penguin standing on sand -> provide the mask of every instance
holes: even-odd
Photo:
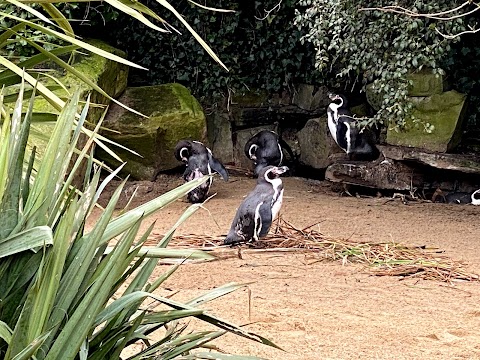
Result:
[[[338,94],[328,94],[331,101],[327,109],[327,117],[328,127],[331,134],[336,143],[345,151],[350,159],[355,155],[361,155],[372,158],[376,158],[379,154],[378,150],[373,144],[372,134],[364,128],[361,132],[357,127],[355,121],[349,108],[345,96]]]
[[[293,160],[294,156],[292,150],[275,132],[267,130],[262,130],[248,140],[244,148],[245,155],[253,161],[255,165],[255,175],[259,175],[260,171],[265,167],[270,165],[279,166],[282,164],[284,158],[282,150],[282,145],[287,151]]]
[[[185,181],[190,181],[194,179],[200,178],[206,175],[212,175],[213,171],[219,173],[225,181],[228,181],[228,174],[223,164],[214,157],[211,150],[202,143],[197,141],[180,140],[177,144],[174,151],[176,159],[187,164],[183,176]],[[209,180],[191,191],[187,195],[187,199],[193,203],[203,202],[206,198],[213,180],[210,178]]]
[[[280,175],[288,171],[288,167],[284,166],[280,167],[272,166],[266,166],[260,170],[258,177],[256,186],[243,201],[237,211],[228,234],[223,244],[230,245],[242,242],[248,242],[255,241],[262,237],[266,236],[273,221],[279,213],[283,199],[283,184]]]

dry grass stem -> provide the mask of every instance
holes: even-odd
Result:
[[[339,261],[343,264],[354,263],[363,264],[368,272],[380,276],[390,276],[413,277],[429,280],[435,280],[450,283],[457,281],[479,281],[480,277],[465,270],[462,263],[451,259],[438,249],[421,246],[410,246],[393,242],[372,243],[357,241],[350,239],[335,239],[329,238],[313,228],[316,224],[300,229],[289,222],[280,217],[272,227],[273,232],[259,241],[234,248],[222,245],[224,237],[218,236],[192,234],[175,236],[171,244],[172,247],[181,248],[195,248],[210,252],[219,259],[234,258],[241,258],[242,253],[286,252],[301,251],[314,253],[319,260],[313,262],[328,260]]]

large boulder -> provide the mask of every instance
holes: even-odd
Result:
[[[408,90],[408,96],[415,98],[416,97],[421,97],[421,98],[443,93],[444,89],[444,84],[443,76],[439,74],[434,74],[432,69],[424,69],[411,73],[407,74],[407,78],[410,82]],[[377,111],[380,109],[385,93],[371,83],[366,86],[366,95],[367,101],[373,109]]]
[[[408,90],[408,95],[412,97],[425,97],[437,94],[441,94],[444,90],[443,83],[443,76],[439,74],[434,74],[432,70],[427,68],[408,74],[407,78],[411,83]]]
[[[325,109],[328,105],[330,101],[328,97],[328,91],[327,87],[323,86],[318,88],[313,85],[305,84],[300,84],[297,88],[293,98],[292,103],[297,106],[301,109],[309,111],[314,110],[321,109]]]
[[[76,54],[72,66],[84,76],[104,90],[109,95],[114,98],[118,97],[125,89],[127,85],[128,70],[128,66],[105,58],[99,55],[85,51]],[[91,106],[87,115],[87,121],[91,123],[96,124],[109,104],[111,100],[97,92],[90,86],[71,73],[64,74],[60,70],[52,75],[58,78],[60,83],[65,84],[65,89],[59,87],[52,92],[64,99],[70,97],[73,92],[80,90],[80,99],[86,99],[88,94],[91,94],[91,103],[95,103],[97,106]],[[51,119],[51,122],[35,123],[34,127],[39,133],[46,134],[50,134],[53,130],[58,112],[51,104],[41,97],[37,97],[34,106],[34,112],[43,114],[43,119]],[[125,53],[99,40],[88,40],[87,42],[101,49],[125,58]],[[40,156],[42,155],[47,143],[42,137],[35,136],[31,136],[28,143],[32,146],[35,145]],[[52,80],[46,85],[59,85]]]
[[[413,114],[418,121],[415,124],[412,120],[408,120],[404,128],[400,130],[392,128],[387,129],[387,135],[386,142],[391,145],[414,147],[420,148],[435,152],[448,152],[457,146],[461,139],[461,129],[464,116],[463,115],[466,96],[455,91],[449,91],[441,94],[437,94],[424,98],[416,103]],[[433,131],[427,132],[422,124],[429,124],[434,126]]]
[[[234,155],[232,135],[232,127],[227,113],[218,111],[214,111],[206,116],[207,120],[207,124],[208,140],[211,147],[210,148],[218,160],[225,164],[230,163],[234,163]]]
[[[204,113],[200,104],[185,86],[176,83],[153,86],[127,88],[118,101],[142,112],[147,118],[140,116],[114,104],[106,116],[104,127],[111,130],[103,133],[108,138],[138,153],[140,157],[115,146],[114,151],[127,163],[124,168],[124,173],[129,173],[134,179],[143,180],[151,180],[158,172],[175,168],[181,164],[174,158],[174,149],[177,142],[182,139],[186,139],[202,141],[206,141],[206,122]],[[115,167],[119,165],[113,158],[100,150],[96,152],[98,158]]]
[[[304,165],[317,169],[324,169],[332,163],[331,155],[335,153],[343,152],[334,141],[329,133],[326,117],[321,117],[308,120],[304,127],[299,131],[297,133],[298,142],[300,150],[299,162]]]

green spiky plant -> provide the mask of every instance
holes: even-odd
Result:
[[[225,285],[184,303],[159,296],[153,293],[180,265],[175,265],[159,277],[151,280],[152,273],[160,258],[196,258],[208,260],[212,257],[204,252],[166,249],[176,227],[198,209],[199,205],[189,207],[172,229],[155,247],[150,248],[143,245],[154,225],[144,233],[138,234],[143,218],[185,195],[208,178],[204,178],[187,183],[115,218],[114,210],[125,182],[115,190],[109,202],[90,230],[85,229],[86,220],[104,188],[120,169],[100,182],[100,170],[94,167],[91,160],[86,173],[83,193],[71,187],[71,181],[81,162],[92,150],[93,138],[81,149],[81,155],[70,170],[67,169],[88,110],[88,101],[78,116],[78,93],[69,101],[60,113],[43,158],[34,162],[35,150],[26,147],[34,99],[33,95],[26,113],[22,116],[22,105],[24,89],[22,84],[13,112],[9,113],[0,94],[0,358],[8,360],[33,359],[59,360],[80,359],[120,359],[123,350],[139,340],[144,343],[143,349],[131,355],[128,359],[195,359],[226,358],[223,354],[202,350],[206,343],[229,332],[272,346],[276,346],[268,340],[218,318],[201,309],[199,305],[242,287],[235,283]],[[219,327],[218,331],[187,332],[179,319],[194,317]],[[143,304],[146,299],[170,308],[162,311]],[[163,336],[153,341],[148,337],[154,331],[163,329]],[[252,359],[251,357],[229,356],[228,359]],[[109,245],[114,238],[116,245]]]
[[[129,66],[146,70],[145,68],[114,54],[99,48],[77,37],[69,21],[59,6],[66,2],[59,0],[35,0],[35,7],[30,0],[7,0],[0,3],[0,85],[5,86],[5,94],[12,95],[4,97],[4,103],[14,103],[20,82],[24,79],[29,86],[38,88],[36,93],[48,102],[54,115],[58,114],[65,105],[65,99],[72,95],[64,84],[58,78],[58,72],[53,71],[54,67],[75,77],[106,98],[135,113],[141,114],[113,98],[86,75],[78,71],[72,64],[76,54],[89,52]],[[138,1],[106,0],[106,2],[119,11],[123,12],[139,21],[143,25],[168,36],[172,27],[159,15]],[[209,46],[185,20],[181,14],[166,0],[156,0],[163,10],[172,13],[214,60],[227,71],[226,67]],[[107,146],[112,142],[98,133],[94,138],[95,144],[121,162],[120,158]],[[50,114],[37,111],[33,114],[34,121],[52,121]],[[19,44],[18,49],[28,47],[33,55],[21,56],[16,50],[10,51],[6,48],[13,45],[15,50],[15,44]],[[81,131],[90,136],[92,131],[85,126]],[[94,0],[90,3],[100,2],[103,0]]]

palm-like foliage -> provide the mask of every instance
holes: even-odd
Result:
[[[198,209],[198,205],[191,206],[168,234],[153,248],[142,246],[154,225],[144,233],[138,234],[142,220],[150,214],[183,196],[207,178],[190,182],[115,218],[114,209],[123,187],[118,187],[91,230],[85,231],[86,221],[103,189],[120,168],[101,182],[99,169],[95,168],[90,161],[82,194],[71,187],[71,181],[81,162],[81,156],[67,173],[67,166],[71,159],[88,110],[88,101],[77,119],[78,93],[61,112],[43,158],[38,164],[32,160],[36,154],[25,150],[32,115],[33,97],[22,120],[23,85],[12,114],[8,113],[0,97],[1,118],[0,147],[0,358],[9,359],[118,359],[123,349],[140,339],[145,342],[145,349],[138,352],[132,359],[215,358],[222,358],[212,353],[194,354],[193,350],[229,331],[256,341],[274,346],[271,342],[205,312],[197,306],[243,286],[239,284],[229,284],[185,303],[179,303],[152,293],[180,266],[174,266],[160,277],[151,281],[150,277],[160,257],[212,259],[207,253],[165,249],[176,227]],[[186,333],[177,319],[193,316],[217,326],[221,330]],[[148,335],[159,329],[164,329],[163,336],[155,342],[148,341]],[[91,152],[94,137],[90,137],[87,143],[81,150],[82,155]],[[164,305],[162,310],[157,310],[151,303]],[[108,246],[115,239],[115,246]],[[145,305],[147,298],[151,304]]]
[[[68,20],[54,4],[64,2],[55,0],[43,0],[35,1],[38,7],[32,8],[30,0],[8,0],[0,5],[0,20],[4,20],[13,25],[7,28],[0,28],[0,84],[6,87],[5,94],[16,94],[18,90],[18,85],[23,77],[30,87],[36,87],[38,93],[50,104],[54,111],[60,112],[65,105],[66,99],[57,91],[59,79],[52,77],[52,72],[49,66],[54,65],[77,77],[91,88],[106,97],[131,111],[137,112],[118,102],[84,75],[77,71],[71,64],[71,60],[75,58],[74,54],[78,51],[88,51],[114,61],[138,68],[144,68],[127,60],[99,48],[76,37]],[[170,32],[170,27],[161,17],[144,5],[137,1],[113,0],[105,0],[111,5],[135,18],[144,24],[160,32]],[[165,0],[157,0],[166,10],[172,12],[212,57],[216,61],[226,69],[224,65],[217,56],[175,9]],[[8,58],[5,48],[14,41],[21,41],[25,46],[29,46],[36,51],[34,55],[18,61],[18,57]],[[35,36],[28,36],[32,30],[58,40],[59,45],[55,45],[55,49],[45,50],[42,43]],[[96,143],[113,156],[120,160],[106,145],[107,139],[97,134],[94,139]],[[29,15],[28,19],[8,10],[13,6]],[[15,97],[5,97],[4,104],[14,101]],[[83,127],[82,131],[91,136],[91,130]]]

